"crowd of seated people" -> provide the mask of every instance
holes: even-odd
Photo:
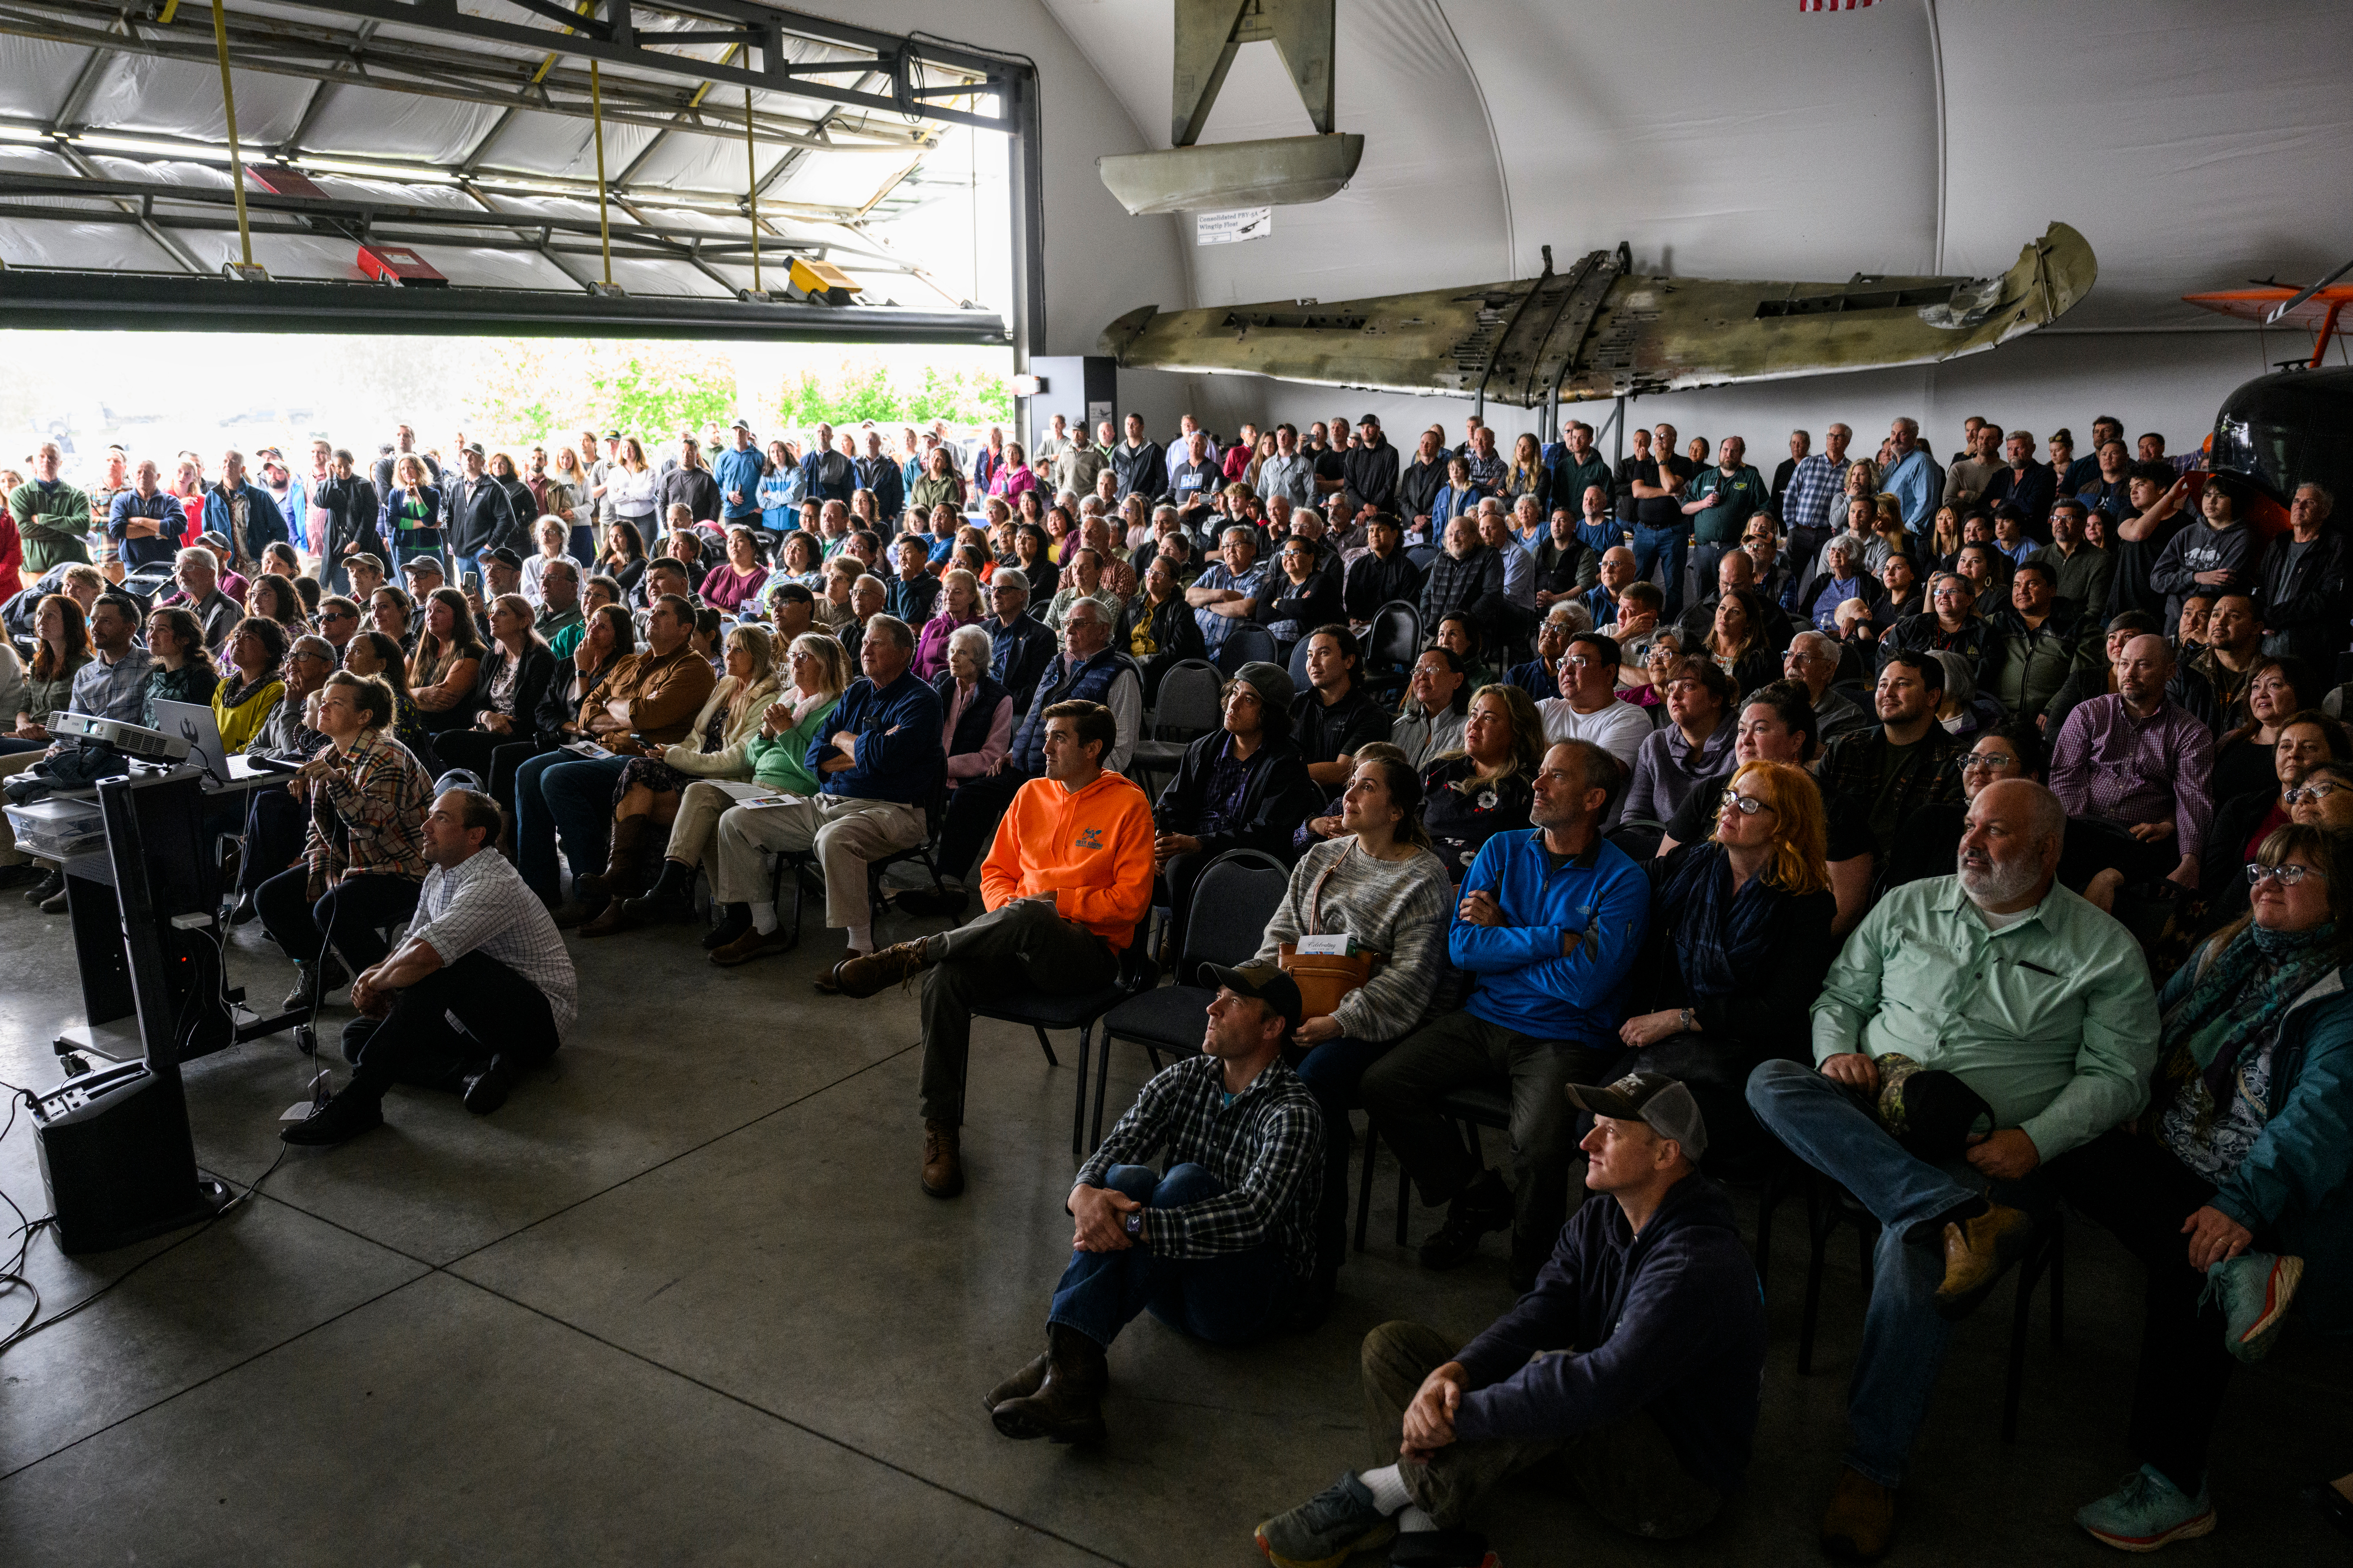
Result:
[[[1252,428],[1230,446],[1191,419],[1164,446],[1136,418],[959,455],[941,433],[832,432],[761,446],[745,425],[649,444],[614,431],[529,469],[462,438],[445,456],[398,432],[375,471],[330,451],[311,476],[187,458],[171,488],[142,462],[102,496],[65,496],[53,458],[13,494],[0,562],[84,509],[103,529],[104,566],[55,554],[0,595],[0,773],[44,765],[57,709],[142,721],[160,700],[208,706],[227,750],[275,752],[294,771],[236,807],[230,887],[293,969],[292,1007],[351,988],[350,1084],[288,1140],[330,1145],[376,1126],[391,1085],[445,1089],[490,1111],[574,1029],[577,984],[565,943],[691,921],[709,884],[711,962],[730,969],[795,946],[803,885],[840,938],[817,988],[851,1000],[921,984],[923,1190],[962,1193],[972,1017],[996,998],[1166,979],[1209,864],[1240,849],[1285,868],[1283,899],[1240,965],[1173,978],[1210,989],[1200,1055],[1157,1074],[1079,1172],[1044,1352],[985,1396],[997,1431],[1070,1443],[1101,1435],[1113,1341],[1141,1313],[1216,1345],[1314,1328],[1340,1292],[1357,1114],[1434,1211],[1419,1260],[1454,1268],[1498,1232],[1518,1305],[1468,1343],[1401,1321],[1366,1338],[1363,1393],[1381,1463],[1259,1527],[1276,1563],[1329,1563],[1397,1534],[1398,1562],[1478,1563],[1468,1521],[1506,1475],[1556,1456],[1605,1521],[1651,1536],[1701,1530],[1737,1488],[1754,1445],[1764,1320],[1724,1184],[1785,1164],[1848,1194],[1878,1223],[1868,1316],[1821,1541],[1866,1561],[1887,1550],[1945,1345],[2064,1202],[2118,1237],[2147,1274],[2146,1337],[2126,1436],[2143,1468],[2077,1517],[2098,1541],[2144,1551],[2216,1528],[2205,1465],[2232,1365],[2262,1354],[2291,1310],[2323,1328],[2342,1315],[2353,1009],[2343,1004],[2353,759],[2331,678],[2353,638],[2347,549],[2320,485],[2266,499],[2243,477],[2194,474],[2099,420],[2089,454],[1978,420],[1947,459],[1905,418],[1865,458],[1844,426],[1798,434],[1769,481],[1740,441],[1639,429],[1614,467],[1575,422],[1557,444],[1430,427],[1401,451],[1371,418]],[[1137,762],[1172,670],[1209,667],[1219,721],[1150,777]],[[1500,1095],[1508,1157],[1492,1166],[1461,1137],[1448,1095]],[[0,842],[0,874],[54,912],[63,879]],[[878,942],[883,918],[953,923]],[[875,868],[917,854],[924,886]]]

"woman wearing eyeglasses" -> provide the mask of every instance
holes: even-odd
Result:
[[[2288,825],[2267,836],[2244,877],[2252,880],[2250,913],[2209,941],[2168,983],[2159,1000],[2165,1019],[2149,1105],[2135,1121],[2052,1163],[2048,1178],[2063,1198],[2116,1236],[2147,1269],[2140,1375],[2136,1378],[2127,1440],[2142,1466],[2118,1490],[2078,1510],[2075,1521],[2105,1543],[2140,1551],[2214,1530],[2216,1511],[2206,1487],[2211,1437],[2235,1362],[2262,1357],[2292,1304],[2316,1332],[2339,1332],[2348,1326],[2348,1274],[2353,1274],[2353,1207],[2345,1203],[2353,1103],[2353,998],[2337,973],[2353,952],[2353,862],[2339,837],[2316,826]]]
[[[2316,765],[2307,773],[2291,810],[2292,820],[2298,825],[2320,826],[2337,833],[2353,833],[2353,763],[2329,761]]]
[[[1680,1079],[1698,1100],[1708,1129],[1710,1168],[1737,1167],[1765,1142],[1745,1100],[1746,1079],[1767,1057],[1806,1058],[1809,1012],[1838,947],[1833,930],[1837,901],[1829,888],[1825,806],[1811,775],[1794,763],[1758,760],[1739,766],[1724,793],[1712,834],[1649,862],[1653,891],[1649,938],[1629,980],[1629,994],[1649,1005],[1620,1026],[1620,1037],[1628,1049],[1610,1075],[1650,1070]]]
[[[2291,822],[2312,771],[2326,763],[2353,760],[2353,743],[2343,726],[2318,710],[2290,711],[2272,726],[2275,738],[2266,752],[2268,766],[2261,785],[2226,797],[2218,791],[2200,868],[2208,931],[2225,924],[2243,914],[2248,908],[2247,885],[2238,871],[2255,858],[2255,850],[2274,830]],[[2321,784],[2324,795],[2334,792],[2334,784]]]

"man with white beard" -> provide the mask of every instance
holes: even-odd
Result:
[[[1925,1415],[1953,1322],[1968,1314],[2027,1249],[2049,1202],[2036,1168],[2117,1125],[2145,1107],[2159,1022],[2145,958],[2122,925],[2054,880],[2067,819],[2055,795],[2030,779],[1989,784],[1969,805],[1955,874],[1894,888],[1850,936],[1811,1010],[1815,1068],[1773,1059],[1751,1075],[1746,1096],[1760,1121],[1795,1154],[1850,1191],[1881,1223],[1863,1342],[1850,1394],[1851,1445],[1820,1526],[1824,1548],[1833,1554],[1869,1561],[1887,1549],[1907,1451]]]

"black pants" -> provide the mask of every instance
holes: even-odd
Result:
[[[237,884],[239,893],[257,894],[265,882],[293,866],[303,849],[309,820],[309,807],[280,787],[253,791],[248,805]]]
[[[356,1018],[343,1030],[342,1049],[355,1069],[345,1093],[378,1100],[396,1082],[455,1091],[495,1053],[518,1069],[538,1065],[553,1055],[560,1044],[548,999],[535,985],[504,963],[475,951],[397,994],[385,1018]],[[462,1033],[449,1022],[452,1016],[464,1026]]]
[[[944,876],[963,879],[993,840],[996,831],[1015,794],[1030,777],[1008,766],[1005,773],[964,780],[949,794],[938,852],[938,864]]]
[[[451,731],[435,737],[434,748],[444,770],[463,769],[473,773],[489,786],[491,783],[497,750],[518,743],[519,736],[497,734],[486,730],[470,728]]]
[[[350,876],[328,889],[315,903],[308,896],[309,867],[300,865],[269,879],[256,890],[255,900],[266,931],[291,958],[307,963],[320,958],[322,942],[328,941],[355,972],[381,962],[388,951],[376,928],[407,921],[414,912],[421,884],[407,878],[370,874]]]
[[[523,763],[551,749],[541,745],[535,741],[508,742],[498,746],[491,752],[487,781],[490,793],[507,814],[510,824],[513,821],[516,809],[516,781],[518,771]]]
[[[2201,1489],[2212,1427],[2234,1363],[2224,1343],[2224,1315],[2216,1308],[2199,1304],[2206,1279],[2188,1262],[2188,1240],[2179,1228],[2194,1211],[2211,1202],[2216,1190],[2154,1139],[2117,1129],[2052,1163],[2048,1181],[2065,1200],[2112,1234],[2141,1261],[2145,1270],[2144,1330],[2127,1436],[2129,1448],[2192,1497]]]
[[[1434,1102],[1448,1089],[1479,1087],[1503,1089],[1509,1097],[1514,1263],[1530,1275],[1551,1255],[1567,1215],[1568,1184],[1577,1152],[1576,1115],[1563,1090],[1571,1082],[1598,1082],[1617,1054],[1571,1041],[1537,1039],[1458,1010],[1430,1021],[1369,1066],[1359,1082],[1361,1099],[1380,1135],[1390,1143],[1426,1205],[1445,1205],[1481,1179],[1484,1168]]]
[[[922,995],[923,1033],[920,1093],[922,1117],[961,1125],[973,1007],[976,1003],[1029,988],[1054,994],[1078,994],[1109,985],[1118,973],[1118,956],[1104,940],[1083,926],[1057,915],[1050,905],[1035,900],[1013,900],[957,928],[929,939],[934,965],[924,973]]]

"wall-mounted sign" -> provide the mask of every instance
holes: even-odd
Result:
[[[1196,214],[1196,246],[1206,246],[1236,243],[1265,237],[1271,231],[1271,205]]]

